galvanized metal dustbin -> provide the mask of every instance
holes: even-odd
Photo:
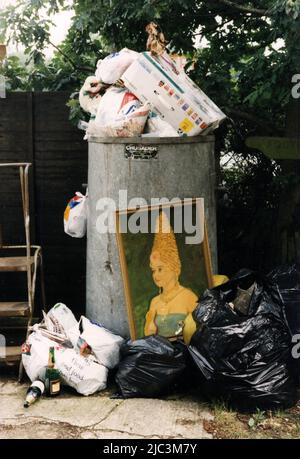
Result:
[[[117,243],[115,234],[99,234],[96,224],[99,213],[96,207],[99,199],[108,198],[119,203],[119,190],[127,190],[128,200],[137,197],[144,198],[150,205],[150,199],[164,197],[170,199],[177,197],[181,199],[186,198],[205,197],[205,211],[212,257],[213,271],[217,272],[216,212],[215,187],[214,135],[178,138],[92,138],[89,142],[89,167],[88,178],[89,200],[89,212],[87,236],[87,286],[86,297],[87,317],[102,323],[123,336],[129,336],[129,331]]]

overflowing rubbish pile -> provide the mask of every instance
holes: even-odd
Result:
[[[125,48],[108,56],[102,60],[98,61],[95,75],[88,77],[80,91],[79,99],[82,109],[90,114],[91,118],[86,130],[86,139],[94,136],[103,137],[131,137],[142,136],[161,137],[194,136],[200,134],[206,134],[219,126],[226,116],[208,96],[189,78],[180,64],[167,53],[165,39],[155,23],[150,23],[146,29],[149,35],[147,43],[147,51],[141,53]]]
[[[191,341],[190,352],[200,372],[201,380],[199,384],[200,391],[211,397],[222,397],[227,399],[229,403],[241,410],[250,410],[258,407],[262,409],[275,409],[292,406],[296,400],[296,387],[292,370],[291,337],[284,316],[283,307],[277,286],[254,272],[242,270],[228,282],[205,293],[193,314],[198,328]]]
[[[59,380],[62,385],[67,385],[75,389],[79,394],[90,395],[107,387],[108,370],[114,368],[118,365],[120,357],[120,347],[124,340],[119,336],[109,331],[100,324],[96,324],[83,316],[77,322],[71,310],[61,303],[57,303],[46,315],[44,312],[44,320],[39,324],[34,325],[31,329],[31,333],[22,348],[22,361],[27,374],[32,382],[41,381],[51,387],[47,377],[48,370],[55,366],[56,378],[59,373]],[[53,395],[49,389],[47,395]]]
[[[256,409],[276,409],[291,407],[297,400],[297,386],[291,352],[292,338],[285,316],[289,309],[299,308],[299,265],[287,268],[278,269],[266,277],[248,270],[242,270],[228,282],[204,292],[193,314],[197,327],[188,346],[179,340],[174,342],[157,335],[148,336],[135,341],[126,340],[83,316],[77,321],[70,309],[61,303],[56,304],[44,317],[43,321],[31,327],[31,333],[22,348],[22,359],[24,367],[32,383],[28,390],[24,406],[28,407],[43,394],[59,395],[61,385],[68,385],[84,396],[106,389],[109,370],[113,370],[117,391],[113,396],[122,398],[143,397],[156,397],[164,395],[178,387],[188,392],[193,388],[199,396],[211,399],[221,398],[240,411],[252,411]],[[297,292],[297,305],[291,302],[290,291]],[[281,283],[280,290],[274,279]]]

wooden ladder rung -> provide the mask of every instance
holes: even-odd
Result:
[[[29,306],[28,302],[0,302],[0,318],[15,317],[24,317],[29,316],[30,312]]]
[[[27,271],[27,257],[0,257],[0,272],[14,272]],[[32,266],[34,262],[34,257],[30,257],[30,265]]]
[[[11,363],[20,361],[21,357],[21,347],[19,346],[8,346],[4,348],[0,348],[0,362]]]

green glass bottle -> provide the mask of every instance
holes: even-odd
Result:
[[[50,347],[49,350],[49,354],[48,365],[46,369],[45,378],[45,383],[46,393],[51,396],[59,395],[60,394],[61,386],[60,376],[59,372],[55,367],[55,352],[54,347]]]
[[[31,385],[27,391],[26,396],[26,398],[24,402],[24,407],[27,408],[34,403],[41,397],[44,392],[45,388],[44,382],[40,380],[35,380]]]

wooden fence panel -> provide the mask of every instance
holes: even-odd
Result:
[[[87,180],[87,144],[83,139],[83,132],[74,127],[68,119],[68,109],[65,105],[69,95],[67,92],[41,93],[9,93],[6,99],[0,99],[0,162],[29,161],[33,163],[31,174],[31,214],[34,242],[42,246],[44,255],[47,302],[49,307],[59,301],[63,302],[79,314],[85,312],[85,281],[86,239],[73,239],[65,234],[63,228],[63,212],[68,200],[72,197],[75,191],[83,191],[82,186]],[[0,222],[4,227],[4,235],[7,242],[24,242],[24,236],[18,178],[17,174],[0,170]],[[11,286],[6,278],[5,287],[0,279],[1,296]]]

